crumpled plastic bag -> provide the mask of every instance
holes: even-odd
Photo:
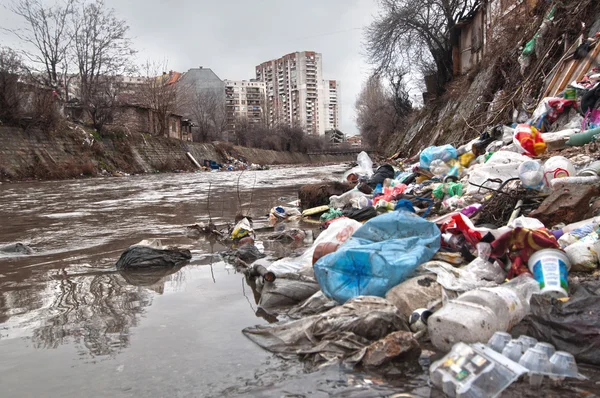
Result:
[[[292,308],[287,312],[287,316],[291,319],[300,319],[309,316],[320,314],[333,308],[339,306],[339,303],[325,296],[323,292],[320,290],[300,304]]]
[[[342,180],[343,182],[347,182],[347,177],[351,174],[355,174],[359,176],[363,176],[369,179],[373,176],[374,172],[373,171],[373,163],[371,159],[367,153],[363,151],[357,157],[357,161],[358,165],[345,173]]]
[[[342,305],[334,308],[322,314],[310,316],[303,319],[269,325],[260,325],[247,328],[242,331],[246,337],[261,347],[271,352],[283,355],[299,355],[308,360],[314,365],[341,360],[352,357],[351,362],[355,363],[360,360],[360,352],[372,343],[386,336],[395,331],[403,330],[408,331],[408,326],[395,306],[387,300],[377,297],[357,297]]]
[[[384,297],[388,290],[402,282],[421,264],[431,259],[440,247],[440,231],[436,225],[410,212],[398,211],[379,216],[368,221],[347,241],[338,250],[319,259],[314,266],[315,275],[324,293],[340,303],[344,303],[351,298],[363,295]]]
[[[436,160],[440,160],[444,162],[448,162],[452,159],[457,159],[458,155],[457,151],[452,145],[448,144],[447,145],[439,146],[438,147],[434,146],[429,147],[422,151],[420,155],[420,167],[425,169],[429,169],[432,161]]]
[[[268,312],[273,309],[294,306],[310,297],[314,294],[319,291],[319,285],[313,278],[291,274],[279,276],[274,282],[265,282],[261,292],[261,297],[259,302],[259,306]]]
[[[232,233],[231,238],[235,240],[241,239],[245,237],[250,235],[253,231],[253,229],[251,225],[249,220],[246,218],[244,218],[236,224]]]
[[[577,361],[600,366],[600,281],[589,281],[577,286],[571,285],[570,299],[565,302],[551,299],[543,295],[533,295],[530,302],[531,312],[518,327],[526,329],[522,332],[541,341],[551,343],[556,349],[568,352],[574,355]]]
[[[528,157],[514,152],[506,151],[500,151],[493,154],[485,164],[473,166],[469,172],[469,184],[466,194],[473,194],[478,192],[481,185],[493,189],[498,189],[502,183],[487,181],[490,179],[498,179],[503,182],[513,178],[519,178],[518,170],[521,163],[531,159]],[[481,192],[486,194],[490,191],[481,187]]]
[[[547,148],[541,133],[537,128],[526,124],[521,124],[516,127],[513,142],[519,150],[522,153],[533,156],[537,156],[545,152]]]
[[[341,218],[333,221],[326,230],[321,233],[310,248],[305,251],[301,256],[293,258],[289,257],[273,262],[268,268],[269,271],[273,272],[278,276],[288,273],[292,273],[299,272],[309,276],[313,274],[312,267],[312,261],[314,252],[317,246],[322,243],[328,243],[341,244],[350,238],[362,225],[360,222],[347,218]]]
[[[481,259],[475,259],[476,264],[462,268],[457,268],[448,263],[440,261],[431,261],[422,265],[421,268],[437,275],[437,282],[447,290],[458,292],[464,292],[476,289],[482,287],[494,287],[499,285],[493,280],[489,280],[501,274],[498,265],[487,263],[491,266],[489,273],[484,272],[480,263]],[[473,272],[477,269],[480,272]]]

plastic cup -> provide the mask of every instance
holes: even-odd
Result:
[[[508,342],[502,352],[502,355],[506,357],[515,362],[519,362],[519,361],[522,356],[524,352],[523,342],[518,340],[514,339]]]
[[[539,349],[533,348],[529,348],[519,361],[519,364],[528,369],[530,377],[529,380],[531,386],[536,387],[541,386],[545,374],[550,373],[551,365],[545,352]]]
[[[569,353],[561,351],[557,351],[550,359],[550,362],[552,366],[551,370],[554,375],[565,377],[578,377],[578,368],[575,359],[573,355]]]
[[[511,335],[505,332],[496,332],[490,339],[487,344],[491,348],[498,353],[502,353],[507,344],[511,339]]]
[[[523,347],[524,351],[528,350],[529,348],[533,348],[538,342],[535,338],[525,335],[522,335],[517,339],[523,343]]]
[[[568,297],[568,270],[570,267],[570,261],[564,252],[556,249],[544,249],[536,252],[531,256],[528,262],[529,269],[533,274],[535,280],[539,282],[540,286],[540,293],[555,298],[559,298]]]
[[[536,344],[534,348],[538,349],[545,352],[548,358],[550,358],[554,355],[555,351],[555,349],[553,345],[549,343],[540,342]]]

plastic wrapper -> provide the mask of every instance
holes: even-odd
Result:
[[[402,282],[414,271],[417,266],[431,259],[440,248],[440,231],[434,223],[427,221],[412,213],[402,211],[385,214],[370,220],[336,251],[320,259],[314,266],[315,275],[324,293],[342,304],[352,297],[366,295],[383,297],[388,290]]]
[[[249,220],[246,218],[244,218],[236,224],[232,233],[231,238],[235,240],[238,240],[250,235],[253,233],[253,229],[251,225]]]
[[[546,143],[545,143],[541,133],[535,127],[524,124],[519,124],[516,129],[513,141],[521,153],[527,154],[533,156],[538,156],[546,151]]]

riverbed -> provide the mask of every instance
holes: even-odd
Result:
[[[387,376],[354,372],[336,366],[306,374],[300,361],[280,359],[254,345],[241,334],[243,328],[269,322],[258,315],[253,295],[244,278],[218,256],[226,247],[216,241],[186,236],[185,226],[211,220],[217,225],[231,222],[238,212],[260,219],[273,207],[296,200],[298,186],[322,181],[341,174],[343,166],[285,168],[253,172],[163,174],[50,182],[29,182],[0,185],[0,245],[22,241],[36,252],[30,256],[3,255],[0,259],[0,390],[5,397],[47,396],[51,397],[226,396],[333,396],[356,397],[407,394],[426,397],[432,394],[428,382],[426,362],[408,365]],[[193,255],[191,262],[177,272],[150,280],[132,279],[115,271],[114,265],[121,252],[131,244],[150,238],[159,238],[163,244],[188,247]],[[534,396],[535,392],[522,387],[512,396]]]

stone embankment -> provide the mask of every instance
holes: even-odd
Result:
[[[114,134],[102,138],[95,132],[85,130],[79,126],[70,126],[60,133],[47,133],[42,131],[0,126],[0,180],[55,179],[74,178],[80,176],[92,176],[109,173],[143,173],[166,172],[179,170],[190,171],[197,169],[187,156],[188,151],[200,164],[204,159],[213,160],[219,163],[227,163],[226,156],[231,156],[249,163],[264,165],[307,164],[350,161],[356,159],[356,154],[326,154],[312,155],[300,153],[282,152],[233,146],[226,144],[208,144],[184,142],[179,140],[145,135]]]

